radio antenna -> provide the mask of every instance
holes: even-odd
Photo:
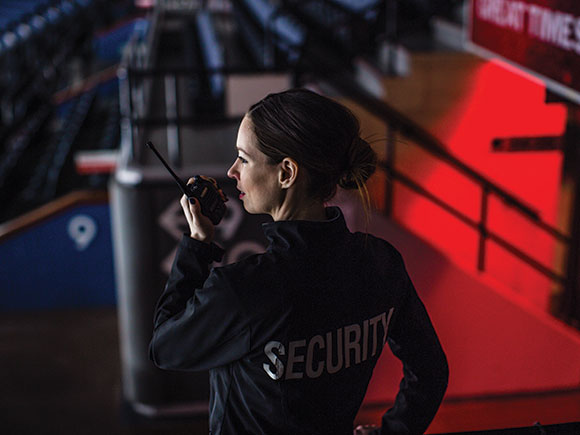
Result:
[[[173,177],[181,189],[184,194],[188,197],[190,196],[190,192],[188,192],[187,186],[177,175],[172,169],[161,155],[157,150],[151,141],[149,141],[145,144],[151,149]]]

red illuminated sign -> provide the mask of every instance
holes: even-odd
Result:
[[[574,94],[573,99],[580,100],[580,0],[471,0],[471,42],[475,45],[515,63],[547,80],[548,85],[563,94]]]

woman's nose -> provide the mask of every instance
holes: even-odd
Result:
[[[236,170],[234,169],[236,165],[235,161],[234,164],[229,168],[227,172],[227,176],[230,178],[238,179],[238,174]]]

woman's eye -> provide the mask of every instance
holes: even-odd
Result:
[[[247,160],[240,156],[238,156],[238,158],[241,162],[245,164],[246,162],[247,164]]]

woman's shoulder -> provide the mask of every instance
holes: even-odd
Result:
[[[372,249],[379,253],[392,256],[397,258],[401,258],[401,254],[395,246],[388,241],[382,238],[369,233],[361,232],[356,232],[352,234],[356,241],[363,246],[363,249]]]
[[[269,276],[279,273],[280,266],[272,254],[268,252],[251,254],[243,258],[229,264],[215,267],[212,272],[222,278],[238,285],[246,283],[253,283],[259,280],[265,279]]]

